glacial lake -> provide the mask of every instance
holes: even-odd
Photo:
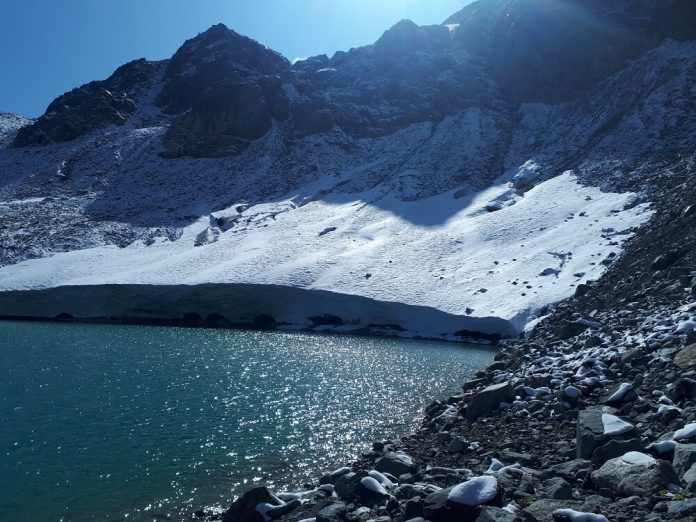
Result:
[[[466,378],[491,362],[495,351],[487,347],[399,339],[246,331],[0,321],[0,519],[10,521],[105,521],[184,520],[187,513],[206,506],[227,506],[235,495],[256,484],[270,485],[277,492],[297,489],[304,481],[351,461],[375,440],[403,435],[419,425],[423,408],[432,400],[457,392]]]

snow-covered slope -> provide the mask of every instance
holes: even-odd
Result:
[[[108,79],[68,93],[37,121],[0,114],[0,290],[0,315],[53,316],[62,312],[78,317],[172,320],[185,314],[224,316],[232,323],[253,323],[256,317],[269,316],[288,327],[318,326],[362,330],[369,325],[386,325],[404,335],[457,337],[456,332],[510,335],[528,325],[546,306],[572,295],[578,284],[598,277],[621,252],[621,244],[652,214],[648,206],[675,169],[694,169],[696,43],[666,40],[565,103],[516,104],[497,84],[485,58],[458,46],[456,28],[426,27],[402,21],[374,45],[290,65],[275,53],[218,25],[189,42],[168,62],[131,61]],[[238,107],[228,106],[227,91],[256,109],[243,116],[259,138],[230,116]],[[8,146],[21,127],[23,142],[45,144],[31,147]],[[83,107],[99,109],[99,120],[90,120]],[[236,81],[231,92],[217,87]],[[202,85],[206,93],[191,99]],[[82,287],[86,299],[75,299]]]

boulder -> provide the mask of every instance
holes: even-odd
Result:
[[[586,522],[608,522],[608,519],[604,516],[600,514],[590,513],[578,511],[571,509],[561,509],[556,511],[552,514],[555,521],[560,522],[577,522],[581,521]]]
[[[592,480],[597,487],[607,489],[626,496],[634,495],[641,496],[654,495],[667,488],[668,484],[680,482],[671,464],[662,460],[658,460],[647,454],[636,452],[629,452],[622,456],[609,460],[598,470],[592,473]]]
[[[577,457],[581,459],[586,459],[591,457],[595,449],[610,440],[616,438],[624,438],[631,437],[635,432],[635,428],[629,423],[621,419],[601,408],[592,408],[580,412],[578,418],[576,431],[577,451]],[[613,411],[610,407],[609,411]]]
[[[582,503],[578,501],[543,499],[542,499],[534,502],[526,508],[522,510],[523,519],[530,522],[554,522],[553,513],[560,509],[574,508],[579,509],[582,505]]]
[[[678,444],[675,450],[672,466],[679,477],[683,476],[692,466],[696,461],[696,443],[691,443],[687,444]]]
[[[468,405],[466,414],[469,421],[473,421],[486,414],[498,408],[501,402],[510,402],[515,398],[515,394],[514,390],[510,384],[506,382],[489,386],[476,394],[471,400]]]
[[[232,503],[230,507],[224,514],[222,518],[222,522],[259,522],[263,519],[256,509],[259,504],[267,504],[271,506],[280,506],[284,503],[272,494],[266,487],[256,487],[246,492],[238,499]]]
[[[582,480],[588,476],[592,467],[590,460],[580,459],[575,459],[573,460],[552,466],[542,472],[540,478],[544,480],[555,477],[560,477],[567,481],[572,483],[579,479]]]
[[[491,506],[484,506],[479,509],[479,513],[476,522],[513,522],[518,519],[515,514],[502,508]]]
[[[674,359],[674,364],[682,368],[686,368],[696,366],[696,343],[684,347],[678,352]]]
[[[399,477],[400,475],[414,472],[416,468],[411,457],[401,452],[390,452],[376,460],[375,469],[381,472],[390,474]]]
[[[537,496],[541,498],[559,500],[571,500],[573,497],[573,492],[569,483],[564,479],[560,477],[555,477],[543,481],[540,487],[537,491]]]
[[[643,445],[637,437],[625,440],[611,440],[605,444],[596,448],[592,455],[591,460],[594,467],[599,467],[607,461],[611,459],[619,457],[630,451],[643,451]]]
[[[446,488],[431,494],[426,497],[423,508],[423,513],[425,518],[434,522],[452,522],[464,520],[476,520],[482,506],[489,506],[500,507],[502,503],[502,494],[497,479],[491,476],[478,476],[452,487]]]
[[[362,478],[356,485],[354,492],[358,499],[360,504],[371,508],[380,505],[386,504],[386,502],[389,498],[389,494],[381,483],[370,475]]]
[[[686,490],[691,493],[696,493],[696,463],[694,463],[688,471],[683,475],[682,480]]]
[[[445,488],[439,491],[432,493],[426,497],[423,507],[423,515],[425,519],[435,522],[445,522],[451,519],[451,514],[447,506],[448,496],[452,488],[452,487],[448,488]]]
[[[316,516],[316,522],[340,522],[346,520],[348,511],[346,504],[340,502],[336,502],[325,507],[318,512]]]
[[[696,498],[693,498],[686,500],[667,502],[667,512],[670,518],[676,519],[693,520],[693,517],[696,517]]]
[[[616,407],[620,407],[622,404],[635,401],[638,397],[632,385],[628,383],[622,383],[610,389],[609,392],[600,397],[600,401],[605,404]]]
[[[347,501],[352,501],[355,496],[355,490],[361,479],[367,476],[367,473],[363,470],[356,472],[352,472],[341,475],[334,484],[334,489],[337,496],[341,499]]]

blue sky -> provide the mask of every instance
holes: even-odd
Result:
[[[136,58],[166,59],[187,39],[220,22],[275,49],[291,59],[325,53],[330,55],[335,51],[372,43],[388,28],[403,18],[408,18],[421,25],[439,23],[471,0],[0,0],[0,66],[3,74],[0,83],[0,110],[34,116],[43,113],[47,105],[58,95],[88,81],[105,78],[119,65]]]

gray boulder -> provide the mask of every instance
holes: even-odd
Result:
[[[579,510],[582,505],[582,502],[576,501],[562,500],[542,499],[534,502],[526,508],[522,510],[523,519],[529,522],[554,522],[553,512],[562,509],[567,508]]]
[[[501,383],[486,387],[472,398],[467,408],[467,420],[473,421],[486,414],[498,408],[501,402],[509,402],[513,400],[515,396],[515,392],[510,383]]]
[[[692,493],[696,493],[696,463],[691,466],[691,468],[683,475],[682,480],[686,490]]]
[[[696,499],[692,498],[692,499],[668,502],[667,504],[668,508],[667,512],[670,517],[676,519],[688,519],[692,520],[696,515]]]
[[[692,466],[696,461],[696,443],[691,443],[687,444],[678,444],[675,450],[673,461],[673,467],[678,476],[683,476]]]
[[[337,502],[325,507],[316,514],[316,522],[340,522],[346,520],[348,511],[346,504],[341,502]]]
[[[416,467],[411,457],[402,452],[390,452],[376,460],[375,469],[383,473],[389,473],[397,477],[403,474],[411,473],[415,471]]]
[[[681,349],[674,358],[674,363],[681,368],[687,368],[690,366],[696,366],[696,344],[691,344]]]
[[[621,457],[615,458],[608,461],[598,470],[592,473],[591,477],[596,486],[607,489],[626,496],[636,495],[641,496],[655,495],[672,483],[680,483],[671,464],[665,461],[656,459],[646,454],[637,452],[629,452]]]
[[[587,459],[591,457],[595,449],[612,439],[621,439],[630,437],[634,435],[635,429],[627,423],[618,418],[613,415],[614,410],[612,408],[604,407],[584,410],[579,412],[576,431],[577,455],[578,459]],[[614,426],[611,425],[613,422],[623,424],[626,430],[616,431]]]
[[[573,497],[572,489],[569,483],[564,479],[560,477],[555,477],[543,481],[537,493],[538,498],[561,500],[571,500]]]
[[[560,477],[569,482],[574,482],[579,479],[583,479],[589,476],[592,467],[590,460],[580,459],[576,459],[552,466],[542,472],[540,477],[543,481],[555,477]]]

